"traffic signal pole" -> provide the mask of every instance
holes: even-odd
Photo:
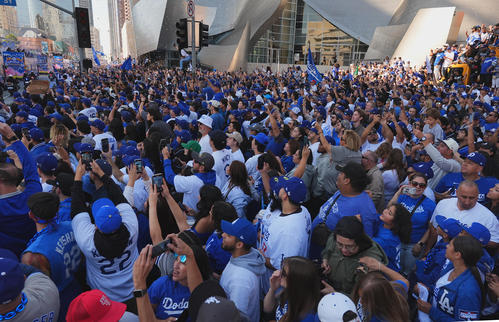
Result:
[[[195,16],[193,13],[191,21],[191,31],[192,37],[191,41],[192,51],[192,70],[193,80],[195,77],[196,73],[197,55],[196,50],[195,31],[196,27]]]

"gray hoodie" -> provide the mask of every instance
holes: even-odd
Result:
[[[254,299],[259,299],[260,291],[260,277],[265,271],[265,259],[256,249],[252,248],[248,254],[236,258],[232,257],[222,273],[220,283],[227,294],[229,299],[233,301],[238,309],[252,321],[260,321],[260,310],[259,301]]]

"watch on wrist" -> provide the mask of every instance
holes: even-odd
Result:
[[[147,289],[138,289],[140,290],[135,289],[133,292],[133,296],[136,298],[138,298],[142,297],[147,294]]]
[[[422,142],[426,141],[427,138],[424,136],[419,140]]]
[[[421,241],[420,241],[416,244],[422,247],[424,247],[425,243]]]

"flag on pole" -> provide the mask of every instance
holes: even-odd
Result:
[[[92,48],[93,58],[96,65],[98,66],[102,65],[101,64],[98,58],[97,53],[93,47]]]
[[[121,66],[121,70],[131,70],[132,68],[132,63],[131,56],[129,56],[123,63]]]
[[[358,76],[359,70],[359,66],[357,65],[354,72],[353,76],[356,77]]]
[[[322,76],[317,69],[315,64],[314,64],[310,47],[309,45],[307,59],[307,63],[308,81],[316,80],[314,81],[319,82],[323,81],[322,80]]]

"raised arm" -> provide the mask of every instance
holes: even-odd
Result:
[[[316,121],[315,126],[318,132],[320,141],[322,145],[325,149],[328,154],[332,153],[331,152],[331,146],[327,140],[323,132],[321,124],[318,121],[317,123]]]
[[[361,136],[361,145],[365,143],[369,134],[374,127],[376,123],[379,123],[381,119],[379,115],[374,115],[372,120],[367,126],[363,132]]]

